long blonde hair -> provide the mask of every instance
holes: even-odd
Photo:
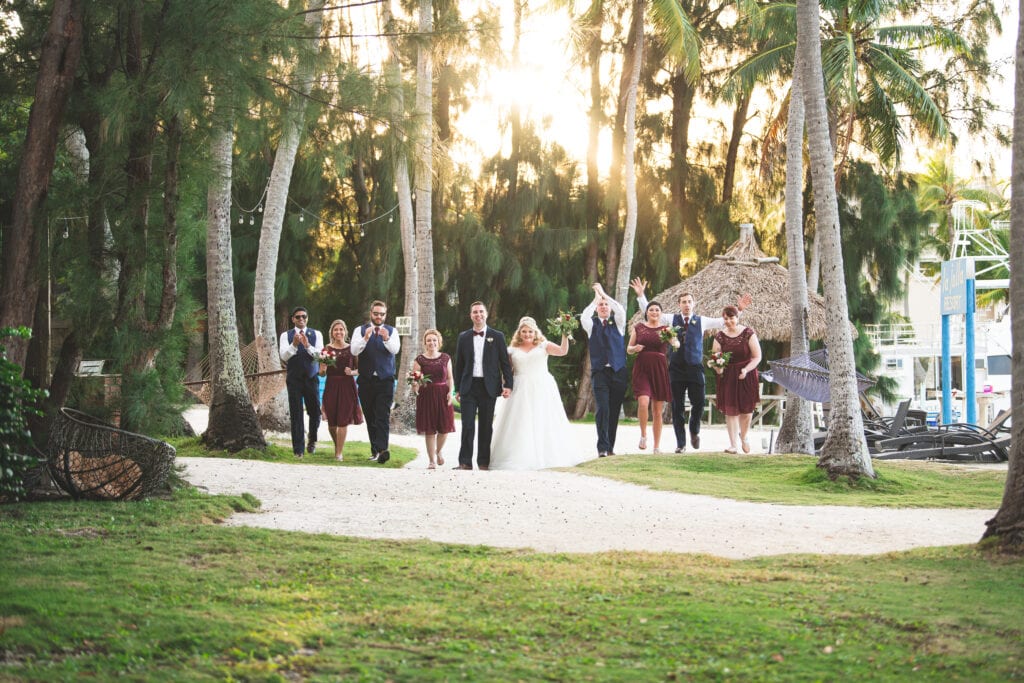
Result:
[[[336,326],[340,326],[344,332],[344,336],[343,343],[347,343],[348,339],[348,331],[347,326],[344,321],[340,319],[335,319],[331,324],[328,329],[328,336],[327,343],[330,343],[332,340],[333,330]]]
[[[523,327],[527,327],[533,330],[535,334],[535,344],[539,345],[547,340],[537,325],[536,321],[531,316],[523,316],[519,322],[516,331],[511,340],[511,346],[516,347],[522,345],[523,341],[520,335],[520,331]]]

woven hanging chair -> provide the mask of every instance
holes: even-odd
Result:
[[[257,409],[282,391],[286,385],[286,369],[277,369],[259,372],[260,349],[267,344],[261,337],[240,349],[244,375],[248,391],[254,407]],[[208,355],[199,364],[202,380],[185,382],[184,386],[204,404],[209,405],[212,398],[212,391],[210,379],[210,360]],[[278,349],[274,348],[273,352],[276,358]]]
[[[175,448],[164,442],[117,428],[96,418],[72,409],[62,408],[54,421],[47,450],[47,465],[53,479],[64,492],[76,499],[107,500],[126,500],[142,498],[162,491],[173,464],[176,453]]]

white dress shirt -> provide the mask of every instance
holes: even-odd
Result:
[[[713,318],[701,316],[697,319],[700,321],[700,332],[702,337],[705,332],[716,329],[720,329],[724,327],[724,319],[720,317]],[[671,326],[673,321],[674,315],[669,313],[662,312],[659,322],[660,325]],[[646,310],[648,303],[646,296],[641,295],[638,299],[639,308],[642,312]],[[697,312],[691,312],[690,318],[697,316]]]
[[[486,327],[482,336],[475,333],[478,332],[474,329],[473,340],[474,353],[473,368],[473,378],[484,378],[483,364],[484,346],[488,332]]]
[[[283,362],[286,362],[296,354],[299,347],[288,341],[288,331],[284,331],[280,336],[279,341],[279,354]],[[304,328],[294,327],[296,334],[301,331],[308,334],[311,330],[316,333],[315,343],[310,343],[309,348],[309,352],[311,355],[322,352],[324,344],[323,335],[319,332],[308,327]]]
[[[623,337],[625,337],[626,318],[626,312],[623,306],[618,302],[613,299],[608,298],[611,313],[614,317],[616,326]],[[580,318],[581,325],[588,337],[592,335],[593,323],[593,318],[597,305],[596,299],[581,311]]]

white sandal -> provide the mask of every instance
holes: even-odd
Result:
[[[641,436],[639,443],[639,446],[638,446],[640,450],[645,450],[647,445],[646,438],[645,436]]]

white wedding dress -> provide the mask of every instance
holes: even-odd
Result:
[[[513,391],[508,399],[499,399],[496,409],[490,465],[490,469],[519,470],[535,470],[554,467],[570,467],[589,459],[574,442],[555,379],[547,370],[546,342],[527,352],[513,346],[508,351],[514,375]]]

